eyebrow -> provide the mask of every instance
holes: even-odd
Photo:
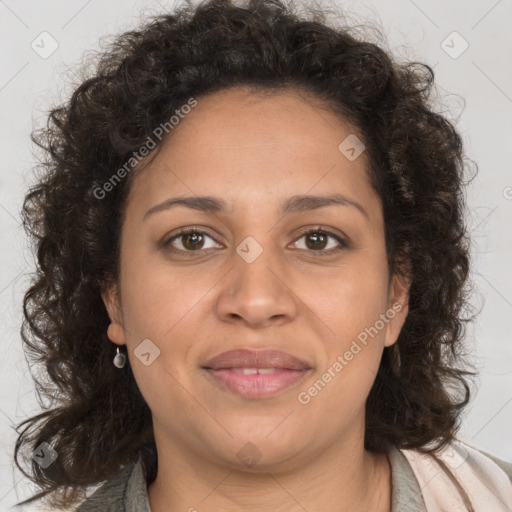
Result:
[[[284,216],[293,213],[299,213],[309,211],[328,206],[335,205],[339,205],[352,207],[356,209],[369,220],[369,215],[360,203],[352,199],[341,194],[335,194],[333,195],[320,196],[306,195],[296,195],[289,198],[281,205],[280,214]],[[150,208],[144,215],[143,220],[159,212],[165,211],[177,206],[182,206],[209,213],[224,213],[228,211],[228,205],[223,199],[213,196],[192,196],[188,197],[177,197],[168,199]]]

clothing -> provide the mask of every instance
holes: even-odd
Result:
[[[427,471],[422,474],[418,473],[418,468],[423,469],[424,464],[420,461],[430,459],[413,450],[400,450],[393,447],[388,453],[392,479],[392,505],[391,512],[438,512],[443,511],[454,512],[467,509],[434,508],[439,505],[432,501],[432,489],[436,490],[430,482],[437,480],[430,477]],[[147,490],[147,485],[144,468],[140,457],[135,457],[119,474],[116,478],[100,487],[77,508],[75,512],[151,512]],[[452,464],[451,469],[470,466],[477,478],[481,477],[484,485],[493,495],[501,493],[512,493],[512,465],[471,447],[467,444],[457,442],[450,445],[443,455],[445,461],[450,461],[451,452],[467,454],[464,464]],[[497,490],[490,487],[482,468],[482,461],[492,476],[493,482],[497,482],[502,487]],[[489,508],[477,508],[475,512],[491,512],[512,511],[512,507],[504,502],[501,509]],[[428,510],[421,489],[427,495]],[[447,492],[451,495],[457,493],[453,490]],[[444,488],[439,489],[444,493]],[[429,489],[431,494],[425,491]]]
[[[502,469],[488,456],[469,444],[454,441],[437,453],[438,458],[452,476],[451,478],[432,457],[424,455],[414,450],[402,450],[412,468],[416,478],[421,488],[425,505],[428,512],[464,512],[468,510],[463,497],[453,482],[453,478],[461,484],[467,495],[467,500],[475,511],[512,512],[512,503],[511,464],[502,463]]]

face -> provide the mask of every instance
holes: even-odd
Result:
[[[139,387],[152,412],[157,450],[233,467],[247,465],[246,458],[259,459],[259,467],[287,469],[314,459],[321,451],[363,446],[365,402],[376,375],[383,349],[395,342],[407,314],[407,283],[396,277],[388,279],[382,206],[367,177],[365,153],[354,159],[355,152],[340,143],[357,131],[315,100],[291,91],[262,96],[237,88],[199,98],[197,105],[163,143],[157,157],[134,179],[127,202],[121,237],[120,279],[102,295],[112,322],[108,335],[116,344],[126,344],[129,360]],[[233,388],[204,368],[213,357],[233,349],[280,350],[304,362],[309,370],[281,370],[273,374],[230,376],[237,384]],[[166,203],[169,199],[208,196],[215,200],[190,206]],[[346,198],[344,202],[330,203],[299,198],[335,196]],[[268,393],[255,393],[256,378]],[[192,227],[192,233],[180,234],[182,229]]]

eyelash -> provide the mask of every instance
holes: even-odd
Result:
[[[336,254],[344,249],[349,248],[349,243],[347,242],[339,236],[319,226],[318,227],[302,232],[295,241],[299,240],[305,236],[315,233],[320,233],[335,239],[341,246],[327,250],[314,250],[300,249],[308,252],[317,253],[322,256],[328,256]],[[196,253],[203,252],[205,249],[199,249],[195,251],[178,249],[172,247],[171,243],[175,240],[187,234],[202,234],[206,235],[216,242],[216,240],[205,231],[198,226],[190,226],[181,230],[176,234],[162,243],[162,247],[166,248],[172,252],[187,253]]]

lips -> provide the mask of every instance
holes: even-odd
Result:
[[[288,353],[277,350],[268,350],[260,351],[245,349],[240,349],[222,353],[208,361],[202,368],[217,370],[222,369],[245,368],[268,369],[272,368],[294,370],[307,370],[311,368],[308,363],[295,357]]]
[[[203,367],[213,383],[221,389],[246,398],[262,398],[270,396],[299,383],[312,368],[304,361],[282,351],[274,350],[255,351],[246,349],[225,352],[209,360]]]

